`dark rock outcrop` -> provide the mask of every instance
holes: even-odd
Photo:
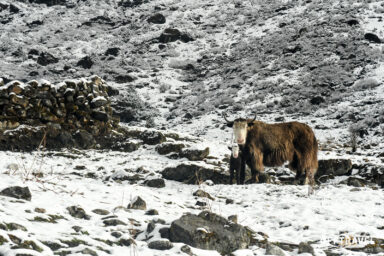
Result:
[[[193,161],[200,161],[206,158],[209,154],[209,149],[208,147],[203,150],[193,149],[186,149],[181,151],[180,153],[180,157],[186,157],[188,160]]]
[[[189,214],[183,216],[179,219],[172,222],[170,230],[170,240],[173,242],[181,242],[194,247],[209,250],[216,250],[222,254],[228,254],[238,249],[243,249],[249,246],[251,236],[249,231],[244,227],[238,224],[233,223],[218,215],[207,211],[203,211],[199,215]]]
[[[165,183],[164,179],[158,178],[157,179],[153,179],[145,181],[145,185],[149,187],[160,188],[161,188],[165,187]]]
[[[141,197],[137,197],[133,199],[131,203],[126,207],[129,209],[135,209],[146,210],[146,203]]]
[[[347,159],[330,159],[326,160],[319,160],[318,163],[319,165],[318,170],[316,174],[317,177],[320,177],[324,175],[330,175],[337,176],[344,175],[348,174],[351,170],[352,168],[352,164],[351,160]]]
[[[168,250],[172,248],[173,246],[173,245],[170,241],[166,240],[156,240],[149,243],[148,246],[150,249],[163,250]]]
[[[75,218],[83,219],[88,220],[90,219],[90,216],[86,214],[85,210],[83,208],[76,206],[71,206],[66,208],[71,216]]]
[[[29,201],[31,201],[32,196],[30,191],[28,187],[12,186],[14,187],[10,187],[3,189],[4,190],[0,191],[0,195],[4,196],[11,197],[19,199],[23,199]]]
[[[178,40],[179,40],[185,43],[192,41],[194,41],[194,40],[189,34],[180,32],[180,30],[171,28],[166,28],[160,36],[159,39],[160,44],[161,43],[165,43],[174,42]]]
[[[163,170],[162,173],[163,178],[183,182],[189,184],[197,184],[202,181],[211,180],[216,184],[227,184],[229,180],[229,176],[220,172],[216,170],[203,167],[198,165],[190,164],[182,164],[175,167],[168,167]]]
[[[156,24],[164,24],[166,22],[166,18],[161,13],[157,13],[153,15],[147,19],[148,22]]]

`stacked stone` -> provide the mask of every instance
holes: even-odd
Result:
[[[3,130],[15,128],[22,124],[31,125],[59,124],[62,129],[69,130],[84,129],[94,135],[98,135],[106,133],[118,125],[118,119],[112,117],[112,110],[110,103],[108,92],[114,91],[111,87],[106,84],[104,80],[97,76],[93,76],[87,79],[71,80],[66,80],[58,84],[54,85],[47,81],[30,81],[24,84],[18,81],[14,81],[4,84],[0,78],[0,129]]]

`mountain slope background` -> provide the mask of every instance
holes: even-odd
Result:
[[[273,122],[297,120],[309,124],[314,130],[320,145],[319,159],[342,158],[351,159],[354,166],[352,173],[360,178],[371,175],[373,169],[382,174],[384,118],[383,100],[384,94],[383,25],[384,1],[301,1],[223,0],[217,1],[131,0],[0,0],[0,77],[6,83],[12,80],[28,81],[34,79],[55,82],[97,74],[121,92],[112,98],[115,114],[132,129],[144,130],[148,128],[180,135],[187,146],[203,149],[209,146],[211,159],[200,162],[204,166],[227,171],[228,147],[232,135],[221,115],[226,112],[229,118],[257,116],[260,121]],[[307,197],[305,187],[274,185],[188,185],[166,180],[166,188],[149,188],[143,185],[146,180],[159,177],[164,168],[190,162],[185,159],[171,159],[158,155],[154,146],[145,146],[133,153],[86,151],[17,153],[1,152],[3,164],[1,187],[28,184],[34,197],[31,203],[23,204],[2,198],[2,222],[14,222],[26,227],[27,231],[11,231],[25,240],[35,241],[43,250],[14,248],[8,243],[0,247],[3,254],[14,255],[17,250],[26,250],[32,255],[50,255],[64,251],[74,254],[90,249],[99,255],[128,253],[142,255],[173,255],[180,252],[182,245],[176,244],[172,250],[161,252],[147,248],[147,242],[160,238],[159,229],[167,226],[184,212],[200,212],[192,193],[201,186],[218,200],[208,202],[209,209],[225,216],[238,214],[240,223],[269,236],[269,241],[290,243],[313,242],[317,254],[322,255],[331,249],[342,255],[361,255],[367,252],[357,252],[321,243],[344,232],[356,236],[366,232],[372,237],[383,239],[382,191],[367,186],[357,191],[347,185],[338,185],[348,177],[338,177],[320,186],[313,196]],[[107,244],[112,232],[120,231],[127,240],[133,236],[125,227],[105,228],[101,217],[90,212],[98,207],[108,210],[128,224],[130,230],[138,229],[135,248]],[[158,225],[151,236],[145,228],[153,219],[142,212],[121,210],[136,196],[142,196],[150,206],[156,208],[164,222]],[[67,206],[80,205],[91,217],[92,224],[74,218],[67,213]],[[36,217],[62,216],[54,224],[30,222]],[[235,255],[264,255],[266,249],[256,246]],[[44,244],[52,238],[61,246],[56,251]],[[40,180],[30,176],[35,171],[44,172],[45,178]],[[196,255],[213,255],[211,251],[193,250]],[[78,241],[74,248],[62,241]],[[236,204],[226,205],[226,198],[234,199]],[[80,226],[84,231],[73,231],[72,226]],[[270,171],[289,172],[285,167]],[[35,212],[37,208],[46,209],[46,213]],[[11,232],[0,230],[3,238]],[[358,145],[356,152],[352,152],[354,142]],[[139,178],[129,186],[135,175]],[[296,249],[286,255],[299,253]],[[168,137],[168,142],[178,142]],[[128,179],[112,179],[122,176]]]

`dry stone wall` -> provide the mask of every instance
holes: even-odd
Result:
[[[55,148],[55,145],[66,146],[78,146],[84,148],[93,147],[98,137],[107,136],[113,129],[118,127],[119,119],[114,117],[109,96],[118,94],[117,90],[107,84],[104,80],[97,76],[92,77],[75,80],[66,80],[57,84],[52,84],[47,81],[30,81],[26,83],[15,81],[5,84],[0,79],[0,149],[6,150],[11,149],[33,149],[44,139],[48,139],[51,147]]]
[[[47,81],[43,81],[39,82],[35,80],[25,83],[14,81],[4,84],[0,80],[0,129],[12,129],[17,127],[22,124],[31,125],[40,125],[49,123],[62,125],[66,130],[70,130],[82,128],[95,135],[99,135],[107,132],[118,124],[118,120],[112,116],[112,110],[110,103],[108,92],[112,90],[99,76],[93,76],[88,79],[70,80],[66,80],[55,85]]]

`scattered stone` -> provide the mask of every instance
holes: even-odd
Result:
[[[305,242],[301,242],[300,244],[299,242],[298,254],[304,253],[308,253],[313,255],[315,256],[314,249],[311,245]]]
[[[58,61],[60,60],[51,54],[47,52],[41,52],[37,60],[37,63],[43,66],[46,66],[52,64],[60,62]]]
[[[103,221],[104,225],[107,226],[113,226],[122,225],[126,226],[127,224],[124,222],[118,219],[107,219]]]
[[[364,38],[368,41],[372,43],[379,43],[379,45],[382,41],[376,34],[370,33],[366,33],[364,36]]]
[[[229,178],[228,174],[224,174],[213,169],[211,169],[197,165],[191,164],[181,164],[176,167],[168,167],[163,170],[162,173],[163,178],[170,180],[173,180],[190,184],[198,184],[204,181],[210,180],[217,184],[228,184]]]
[[[88,56],[86,56],[84,57],[77,62],[77,66],[81,67],[85,69],[90,69],[94,64],[93,60]]]
[[[160,132],[147,130],[140,134],[140,138],[143,140],[144,144],[152,145],[156,145],[162,143],[166,141],[166,137]]]
[[[120,49],[121,48],[113,47],[108,49],[107,50],[105,53],[106,56],[111,56],[109,55],[117,57],[119,55]]]
[[[349,173],[351,171],[352,167],[352,163],[350,159],[330,159],[326,160],[319,160],[318,163],[318,170],[316,174],[316,177],[320,177],[324,175],[332,175],[336,176],[345,175]]]
[[[170,238],[170,234],[169,231],[170,233],[170,228],[168,227],[162,227],[164,228],[160,228],[159,231],[161,238],[165,238],[168,239]]]
[[[265,255],[269,255],[284,256],[286,255],[282,249],[276,245],[275,245],[271,243],[267,243],[266,247],[266,251]]]
[[[42,241],[42,243],[48,247],[53,251],[56,251],[64,247],[65,246],[61,244],[56,242],[48,241]]]
[[[193,193],[193,196],[201,197],[210,199],[211,200],[215,200],[210,194],[200,189],[199,189]]]
[[[160,178],[156,179],[153,179],[145,181],[145,185],[149,187],[160,188],[161,188],[165,187],[165,183],[164,179]]]
[[[341,184],[345,184],[349,186],[358,187],[356,188],[360,187],[364,187],[367,183],[368,182],[363,179],[354,177],[349,177],[348,179],[341,182],[339,183]]]
[[[180,153],[181,151],[185,146],[184,144],[165,143],[164,143],[162,143],[155,148],[157,152],[161,155],[166,155],[172,153]]]
[[[203,207],[207,206],[207,203],[202,201],[197,201],[196,204],[198,206]]]
[[[107,215],[111,213],[107,210],[101,209],[95,209],[91,211],[94,213],[100,215]]]
[[[172,222],[170,230],[170,240],[173,242],[181,242],[189,245],[195,247],[208,250],[216,250],[222,254],[228,254],[238,249],[246,249],[250,243],[250,234],[246,229],[246,228],[238,224],[232,223],[225,218],[211,212],[203,211],[199,215],[189,214],[184,215],[179,219]]]
[[[236,215],[230,215],[229,217],[228,215],[228,220],[232,222],[237,224],[238,222],[238,216]]]
[[[174,42],[178,40],[179,40],[185,43],[192,41],[194,41],[194,40],[191,36],[186,33],[183,33],[181,32],[177,29],[167,28],[167,30],[166,28],[160,36],[159,39],[160,44],[161,43],[167,43]]]
[[[155,229],[156,225],[153,221],[152,221],[148,223],[146,231],[148,232],[146,233],[150,233]]]
[[[157,240],[149,243],[148,246],[150,249],[163,250],[168,250],[172,248],[173,246],[173,244],[168,240]]]
[[[22,225],[15,223],[7,223],[1,224],[0,222],[0,229],[2,229],[8,231],[18,230],[27,231],[27,229]]]
[[[147,211],[146,210],[145,215],[159,215],[159,212],[155,209],[151,209]]]
[[[180,250],[190,256],[194,256],[196,254],[193,254],[191,248],[187,245],[183,245],[180,249]]]
[[[135,242],[132,238],[126,239],[127,238],[124,238],[120,239],[117,243],[117,245],[123,246],[127,246],[128,247],[132,245],[133,244],[135,244]]]
[[[111,231],[111,235],[116,238],[120,238],[123,234],[122,233],[117,231],[113,231],[112,233]]]
[[[205,159],[209,154],[209,149],[208,147],[203,150],[191,149],[186,149],[181,151],[180,154],[181,157],[186,157],[188,160],[193,161],[200,161]]]
[[[234,202],[234,200],[232,199],[226,199],[225,203],[228,204],[233,204]]]
[[[66,208],[71,216],[75,218],[90,220],[90,216],[85,213],[84,209],[77,206],[71,206]]]
[[[131,202],[127,207],[129,209],[133,209],[146,210],[146,203],[142,198],[138,196],[139,197],[134,198]]]
[[[3,189],[0,193],[0,195],[5,196],[11,197],[24,200],[31,201],[32,196],[28,187],[12,186],[14,187],[10,187]]]
[[[46,213],[46,210],[43,208],[35,208],[34,211],[38,213]]]
[[[98,254],[96,253],[97,252],[89,248],[86,248],[80,251],[79,252],[79,253],[93,256],[98,256]]]
[[[160,13],[157,13],[153,15],[146,20],[150,23],[159,24],[163,24],[167,21],[166,20],[165,16]]]

